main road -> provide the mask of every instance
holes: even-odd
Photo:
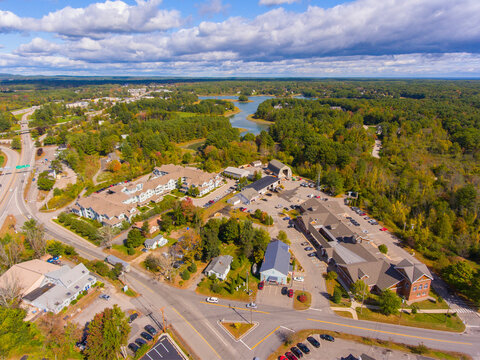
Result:
[[[163,307],[168,322],[176,329],[187,344],[201,359],[251,359],[255,356],[264,359],[283,342],[289,332],[309,328],[320,328],[414,345],[422,343],[430,347],[444,350],[464,352],[480,360],[480,343],[478,335],[463,333],[454,333],[437,331],[343,318],[333,314],[328,307],[317,308],[299,312],[289,308],[262,305],[255,311],[247,311],[244,303],[221,300],[219,304],[206,304],[203,297],[190,290],[181,290],[156,281],[140,269],[133,267],[125,277],[126,282],[142,295],[137,298],[138,306],[145,312],[150,312],[158,317]],[[52,214],[38,212],[34,203],[26,203],[23,197],[26,175],[21,172],[12,172],[3,175],[0,180],[1,187],[0,200],[0,214],[15,214],[20,225],[28,218],[33,218],[44,225],[47,235],[75,247],[80,255],[88,259],[104,259],[105,254],[103,250],[51,221]],[[29,133],[22,134],[22,148],[21,155],[7,148],[1,148],[8,156],[8,166],[24,164],[34,165],[34,147]],[[221,320],[252,320],[259,324],[240,341],[233,340],[217,323]],[[21,123],[22,129],[28,129],[27,116],[34,110],[24,113]]]

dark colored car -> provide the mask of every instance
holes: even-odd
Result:
[[[307,251],[311,251],[315,249],[314,248],[310,246],[307,247],[303,250]]]
[[[298,358],[302,358],[303,357],[303,353],[296,347],[292,347],[291,349],[290,347],[291,352],[295,354]]]
[[[288,297],[291,298],[293,297],[294,293],[293,289],[289,289],[288,292]]]
[[[134,343],[130,343],[128,346],[128,348],[134,352],[135,354],[138,351],[139,347]]]
[[[264,288],[264,283],[265,285],[264,281],[261,281],[258,285],[258,289],[261,290]]]
[[[282,296],[283,295],[287,295],[288,291],[288,288],[287,287],[283,287],[281,291]]]
[[[314,337],[310,336],[308,338],[307,336],[307,341],[313,346],[316,348],[319,348],[320,346],[320,344]]]
[[[148,343],[143,339],[141,338],[137,338],[135,341],[136,344],[140,347]]]
[[[321,339],[333,342],[335,341],[334,337],[330,335],[326,334],[321,334],[320,337]]]
[[[155,336],[157,334],[157,330],[152,326],[150,325],[146,325],[144,328],[150,335]]]
[[[285,355],[289,360],[298,360],[298,358],[291,352],[286,352]]]
[[[297,346],[303,353],[308,354],[310,353],[310,349],[305,344],[301,343],[297,343]]]
[[[146,332],[142,332],[140,335],[145,339],[148,341],[154,340],[153,339],[153,338],[150,334]]]
[[[134,313],[130,315],[129,319],[129,323],[131,323],[136,319],[138,318],[138,313]]]

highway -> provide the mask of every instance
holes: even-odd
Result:
[[[320,328],[415,345],[422,343],[430,347],[444,350],[464,352],[480,360],[480,345],[479,336],[474,333],[452,333],[363,321],[358,321],[334,315],[327,306],[300,312],[289,308],[261,305],[256,312],[246,311],[244,303],[222,300],[216,305],[204,303],[205,298],[190,290],[181,290],[156,281],[139,269],[133,267],[125,277],[128,284],[142,295],[136,299],[143,312],[151,312],[161,319],[160,309],[164,307],[168,323],[173,325],[194,352],[202,359],[251,359],[255,356],[264,359],[281,344],[289,332],[307,328]],[[0,210],[2,220],[8,213],[17,216],[18,227],[31,216],[44,225],[48,237],[57,239],[76,248],[80,255],[88,259],[105,259],[103,250],[51,221],[55,214],[38,212],[34,203],[26,203],[23,194],[28,172],[15,172],[1,175]],[[8,157],[8,167],[23,164],[34,165],[34,157],[35,151],[30,133],[22,134],[22,149],[21,154],[5,147],[1,147]],[[242,320],[250,321],[250,317],[259,325],[241,341],[234,341],[217,323],[221,320]],[[21,122],[22,129],[28,128],[27,116],[34,110],[25,112]]]

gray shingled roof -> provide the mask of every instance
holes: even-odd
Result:
[[[404,272],[408,280],[412,283],[416,281],[425,275],[426,276],[433,280],[433,276],[432,275],[425,264],[421,263],[413,263],[406,259],[404,259],[394,267],[397,269],[402,269]]]
[[[205,272],[213,271],[218,274],[223,274],[228,267],[229,266],[230,266],[233,260],[232,256],[228,255],[223,255],[225,256],[220,256],[213,258],[208,266],[206,267]]]
[[[266,250],[264,260],[260,268],[260,272],[266,271],[272,269],[274,269],[285,275],[288,275],[290,259],[289,246],[279,240],[276,240],[269,243]]]

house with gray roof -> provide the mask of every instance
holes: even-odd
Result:
[[[127,262],[113,255],[108,255],[105,259],[105,261],[113,266],[114,266],[117,264],[121,264],[123,267],[123,271],[127,272],[130,271],[130,264]]]
[[[88,270],[82,262],[73,268],[65,265],[60,268],[45,274],[45,277],[39,287],[23,297],[24,302],[44,312],[50,312],[57,313],[67,306],[83,292],[91,288],[97,280]]]
[[[160,234],[150,239],[146,239],[144,243],[144,247],[147,249],[152,250],[158,247],[161,247],[167,244],[168,242],[168,240],[161,235]]]
[[[280,240],[275,240],[268,244],[260,270],[260,280],[274,283],[283,284],[287,284],[287,277],[290,270],[290,257],[289,246]]]
[[[230,270],[231,262],[232,264],[233,259],[231,255],[222,255],[224,256],[219,256],[212,259],[208,266],[205,268],[204,273],[208,276],[215,275],[219,279],[223,281],[225,280]]]
[[[291,168],[286,165],[275,159],[274,159],[269,162],[268,166],[268,170],[273,174],[279,178],[286,178],[288,179],[292,177],[292,173]]]

